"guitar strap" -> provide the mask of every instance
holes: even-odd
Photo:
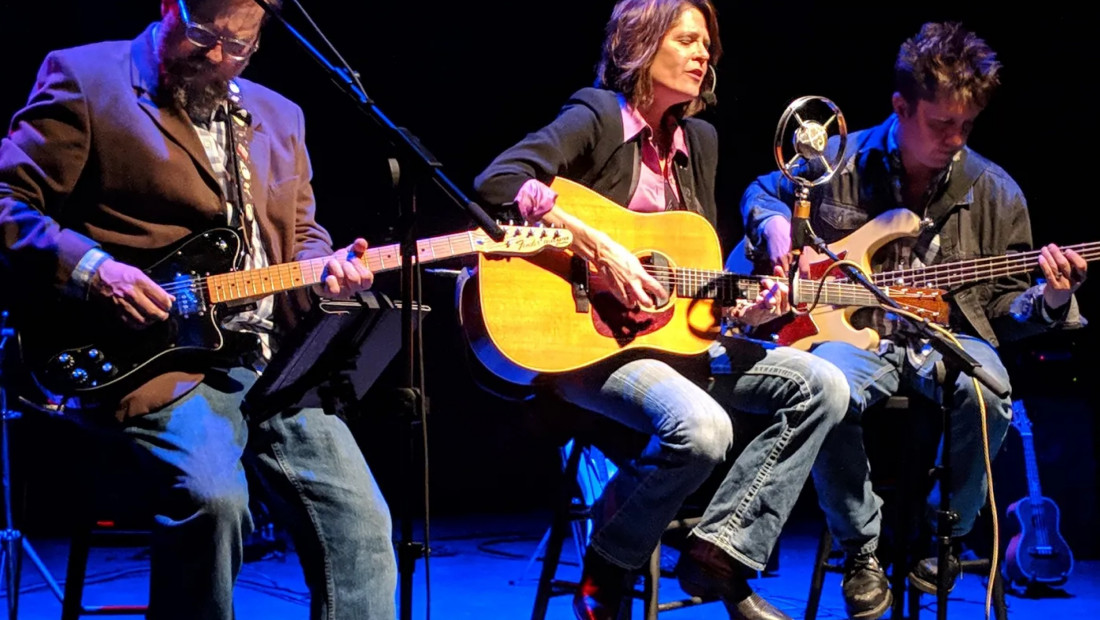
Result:
[[[247,255],[254,256],[257,245],[253,237],[256,233],[254,205],[251,188],[250,154],[249,150],[250,138],[249,133],[252,120],[251,114],[241,105],[239,88],[234,83],[230,83],[230,92],[227,102],[228,112],[226,138],[227,144],[227,198],[233,205],[230,214],[230,225],[239,228]]]
[[[672,191],[666,178],[666,204],[675,206],[669,210],[690,210],[698,213],[702,212],[701,206],[697,204],[694,182],[694,174],[692,169],[691,158],[678,151],[673,158],[672,173],[679,191],[679,202],[676,201],[676,193]]]

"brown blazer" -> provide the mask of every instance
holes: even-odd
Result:
[[[23,290],[47,283],[54,289],[30,294],[65,293],[75,266],[90,248],[99,247],[109,253],[166,247],[196,232],[226,224],[223,193],[192,124],[181,110],[156,104],[157,69],[152,25],[134,41],[104,42],[50,53],[42,65],[27,105],[14,116],[10,133],[0,144],[0,251],[14,274],[30,283]],[[304,119],[299,107],[271,90],[239,78],[242,105],[253,114],[250,141],[254,206],[263,241],[273,264],[332,253],[330,235],[316,223],[310,164],[304,141]],[[201,368],[194,372],[174,372],[156,378],[121,400],[115,412],[119,418],[148,413],[187,393],[203,379]],[[276,303],[276,324],[285,329],[305,310],[306,296],[280,296]]]

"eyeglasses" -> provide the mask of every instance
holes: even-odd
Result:
[[[241,61],[248,59],[259,47],[258,41],[251,42],[219,35],[208,27],[192,21],[184,0],[178,0],[180,15],[185,25],[185,35],[189,42],[197,47],[204,49],[212,48],[220,42],[224,54],[234,60]]]

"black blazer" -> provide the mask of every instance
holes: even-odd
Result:
[[[624,143],[620,99],[617,93],[605,89],[585,88],[574,93],[566,103],[555,120],[502,153],[475,179],[475,190],[491,209],[512,203],[524,183],[533,178],[548,184],[558,175],[576,181],[625,207],[629,202],[637,186],[641,168],[641,137]],[[717,166],[717,132],[711,124],[700,119],[689,118],[682,120],[691,157],[677,157],[675,170],[686,206],[715,224],[717,218],[714,191]]]

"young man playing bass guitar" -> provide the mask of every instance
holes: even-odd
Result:
[[[1001,65],[983,40],[953,23],[929,23],[901,46],[895,65],[894,113],[881,125],[849,135],[842,164],[829,182],[810,191],[812,228],[827,244],[838,240],[884,212],[899,208],[912,210],[924,223],[916,237],[904,237],[884,246],[871,264],[875,272],[910,268],[1031,250],[1032,242],[1028,210],[1021,189],[1004,170],[965,145],[976,120],[999,82]],[[819,343],[811,352],[843,369],[852,389],[849,414],[829,435],[813,470],[815,485],[830,528],[847,552],[842,590],[851,617],[878,618],[890,605],[888,582],[874,555],[881,527],[880,499],[871,490],[870,474],[859,421],[863,411],[907,385],[934,400],[941,400],[944,387],[935,384],[933,369],[941,354],[905,333],[876,308],[866,319],[884,335],[877,350],[865,350],[844,342]],[[1087,263],[1079,254],[1050,245],[1043,247],[1037,259],[1047,283],[1031,287],[1025,274],[996,277],[952,292],[951,326],[966,351],[1005,386],[1009,377],[995,350],[999,340],[1055,328],[1079,326],[1082,321],[1073,294],[1086,277]],[[930,515],[937,511],[939,492],[948,492],[960,519],[953,529],[956,536],[969,532],[985,499],[986,487],[979,405],[974,380],[963,373],[952,386],[952,476],[945,491],[937,485],[928,499]],[[792,186],[779,172],[760,177],[744,192],[742,207],[748,246],[758,257],[787,269],[790,259]],[[1011,400],[981,389],[988,409],[989,452],[996,455],[1011,420]],[[938,577],[936,559],[925,559],[910,574],[911,583],[933,593]],[[960,569],[953,558],[947,569],[952,584]]]

